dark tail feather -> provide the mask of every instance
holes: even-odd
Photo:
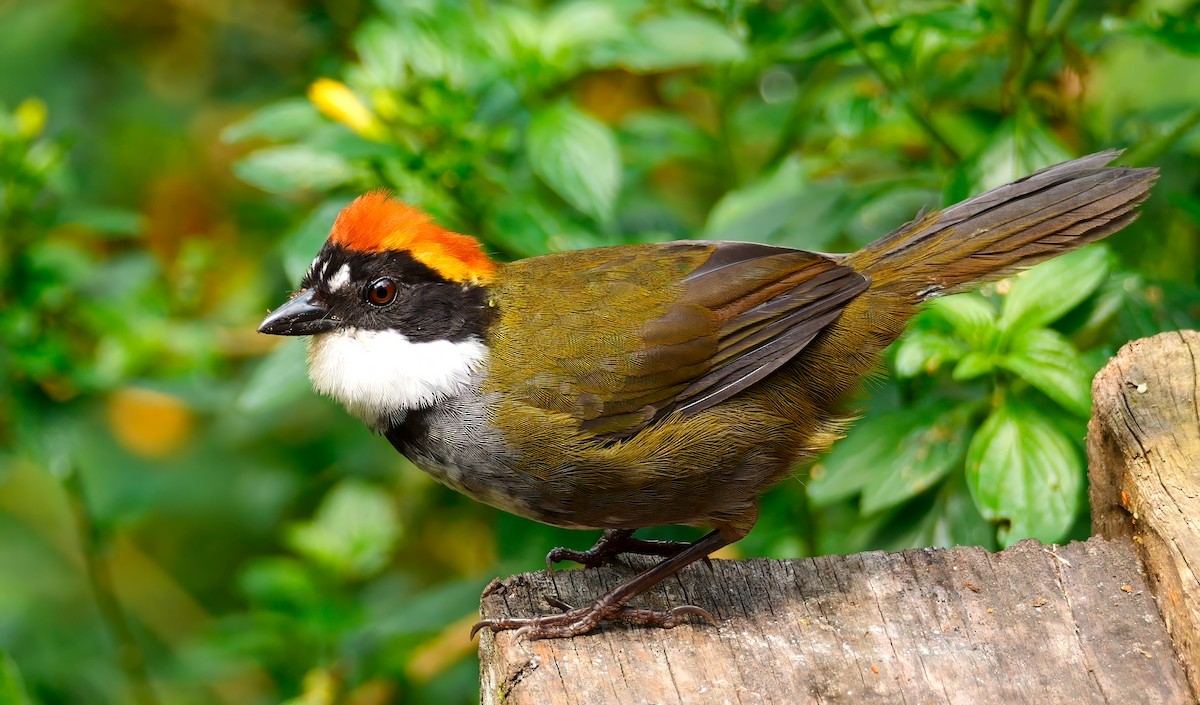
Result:
[[[1156,168],[1106,167],[1121,151],[1109,150],[1046,168],[1026,177],[940,211],[930,212],[849,256],[846,263],[871,278],[872,287],[922,299],[965,290],[1106,237],[1131,223],[1139,214],[1133,209],[1145,199],[1158,173]]]

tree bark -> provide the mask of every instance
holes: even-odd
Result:
[[[611,626],[575,639],[530,641],[511,632],[481,633],[481,697],[485,704],[748,703],[852,703],[856,704],[935,703],[1015,705],[1027,703],[1191,703],[1191,695],[1130,543],[1094,539],[1058,548],[1028,540],[996,555],[979,548],[928,549],[795,560],[713,561],[714,569],[694,565],[644,602],[654,608],[690,603],[711,610],[721,626],[690,625],[668,630]],[[483,600],[484,617],[550,613],[542,597],[552,595],[576,606],[600,594],[632,570],[624,567],[519,575],[499,583]]]
[[[1144,565],[1166,625],[1195,693],[1200,689],[1200,446],[1200,332],[1166,333],[1126,344],[1093,382],[1094,415],[1089,426],[1088,443],[1090,490],[1094,533],[1105,537],[1131,539]]]

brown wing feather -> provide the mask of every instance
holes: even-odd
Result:
[[[717,351],[708,361],[708,368],[683,389],[673,390],[669,398],[641,410],[644,423],[605,435],[622,438],[671,413],[693,414],[729,398],[769,375],[801,351],[823,328],[834,320],[850,300],[867,288],[869,282],[859,274],[822,255],[744,243],[720,243],[708,261],[683,280],[683,296],[677,306],[694,306],[714,312],[721,324],[717,337]],[[653,320],[647,327],[652,330],[658,322]]]
[[[671,413],[694,414],[732,396],[770,374],[792,358],[841,313],[846,304],[869,286],[866,278],[825,255],[749,243],[683,242],[554,255],[509,265],[506,301],[523,311],[503,312],[501,330],[535,331],[529,340],[493,340],[493,363],[521,382],[508,389],[538,408],[568,413],[579,420],[581,430],[609,440],[624,439]],[[564,305],[591,312],[580,316],[549,310],[532,312],[528,287],[537,282],[548,288],[573,279],[578,299]],[[629,320],[644,315],[641,325]]]

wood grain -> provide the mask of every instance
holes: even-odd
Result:
[[[1088,434],[1089,472],[1094,534],[1131,539],[1145,566],[1164,619],[1195,692],[1200,692],[1200,527],[1200,332],[1166,333],[1127,344],[1093,382],[1094,412]]]
[[[665,630],[609,626],[585,637],[530,642],[509,632],[481,635],[482,702],[491,704],[714,703],[943,703],[1016,705],[1022,703],[1187,703],[1194,702],[1130,542],[1097,539],[1060,547],[1024,542],[995,555],[978,548],[928,549],[795,560],[714,561],[712,569],[698,564],[643,599],[652,608],[691,603],[711,610],[721,621],[719,628],[701,625]],[[578,605],[610,588],[633,571],[632,565],[597,569],[519,575],[495,584],[483,601],[484,617],[549,613],[544,594]]]

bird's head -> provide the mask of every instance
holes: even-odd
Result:
[[[483,334],[491,317],[486,288],[497,268],[475,239],[440,228],[426,213],[390,197],[385,191],[372,191],[353,201],[338,215],[328,239],[313,261],[292,298],[267,316],[257,330],[266,334],[310,336],[309,375],[317,391],[329,395],[376,429],[383,430],[402,419],[406,411],[430,406],[461,391],[487,362]]]

